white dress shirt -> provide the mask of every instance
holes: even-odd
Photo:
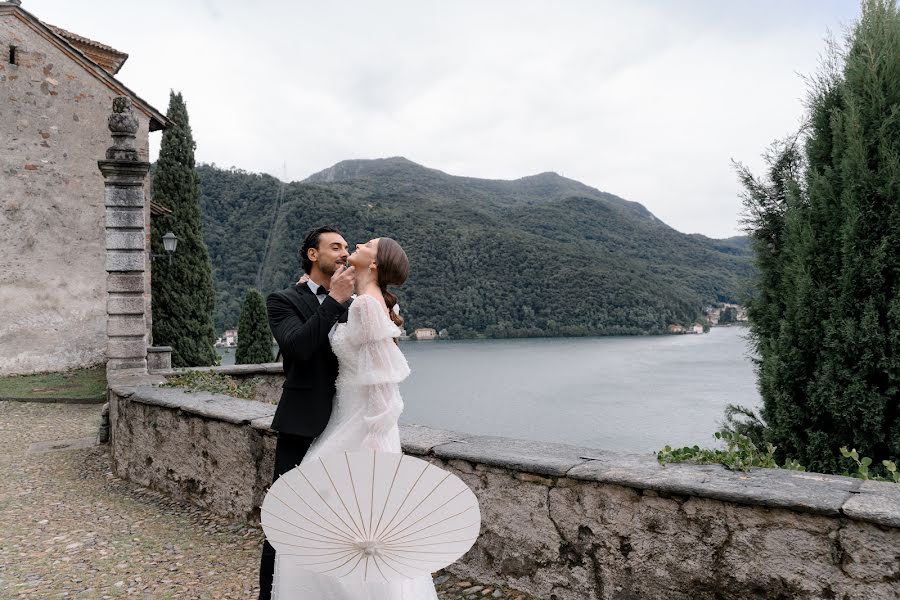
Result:
[[[322,295],[316,293],[320,286],[314,282],[310,278],[306,283],[309,288],[313,293],[316,297],[320,305],[321,305],[325,298],[327,294],[320,294]]]

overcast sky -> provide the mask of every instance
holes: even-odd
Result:
[[[456,175],[510,179],[550,170],[642,204],[679,231],[722,237],[738,234],[739,188],[730,161],[733,157],[760,169],[760,155],[771,141],[796,130],[802,116],[805,85],[799,75],[815,72],[828,30],[840,35],[859,13],[857,0],[502,1],[496,0],[449,1],[159,0],[152,2],[23,0],[23,7],[44,20],[131,54],[118,78],[164,113],[170,88],[184,93],[197,146],[196,160],[298,180],[344,159],[398,156]],[[160,137],[151,135],[151,158],[156,158]]]

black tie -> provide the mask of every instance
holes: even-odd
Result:
[[[323,286],[319,286],[315,293],[315,295],[325,295],[329,294],[329,290]]]

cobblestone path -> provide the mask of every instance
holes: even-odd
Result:
[[[258,559],[263,538],[261,529],[224,519],[112,476],[107,446],[90,446],[99,424],[100,406],[0,402],[0,599],[19,600],[140,598],[158,600],[219,600],[257,598]],[[434,577],[441,598],[504,598],[512,600],[534,600],[530,596],[501,587],[464,581],[443,572]]]

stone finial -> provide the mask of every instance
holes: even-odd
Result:
[[[107,160],[140,161],[135,145],[135,137],[138,127],[138,121],[133,112],[131,99],[126,96],[120,96],[113,99],[112,112],[108,119],[108,126],[113,139],[113,145],[107,149],[106,156]]]

